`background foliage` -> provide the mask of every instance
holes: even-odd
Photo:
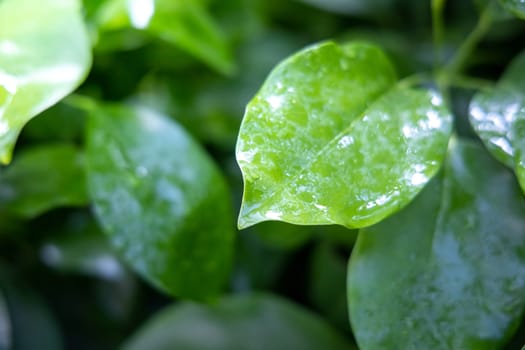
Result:
[[[509,105],[524,106],[525,69],[523,55],[510,66],[525,44],[525,12],[520,1],[435,1],[405,0],[198,0],[98,0],[72,1],[0,0],[0,159],[8,164],[18,134],[11,164],[0,167],[0,349],[321,349],[354,349],[356,335],[362,349],[428,348],[433,349],[520,349],[525,342],[523,267],[525,263],[523,197],[511,169],[515,169],[523,186],[521,107],[515,111],[517,123],[505,123]],[[245,108],[276,65],[305,46],[329,39],[342,43],[359,40],[357,54],[365,47],[379,51],[377,59],[388,78],[384,86],[417,78],[419,85],[445,87],[455,130],[442,171],[438,165],[424,174],[435,177],[404,211],[360,232],[356,248],[357,231],[339,226],[298,226],[270,220],[238,232],[234,226],[241,201],[243,180],[235,158],[235,146]],[[447,140],[441,134],[423,156],[441,161]],[[459,233],[460,251],[468,265],[451,259],[450,232]],[[352,227],[370,225],[401,209],[399,204],[360,226],[336,216],[335,222]],[[376,105],[380,111],[405,109],[397,95]],[[353,332],[348,321],[347,264],[352,252],[349,278]],[[449,73],[429,78],[416,74],[438,70],[448,62]],[[333,95],[307,95],[313,108]],[[355,73],[365,86],[374,74],[361,71]],[[356,110],[375,102],[377,91],[363,100]],[[258,96],[274,89],[272,74]],[[403,207],[422,189],[422,184],[403,199]],[[310,223],[294,216],[292,223],[326,224],[326,218]],[[375,310],[369,300],[383,302],[390,307]],[[318,136],[315,130],[303,135],[305,144]],[[325,83],[330,87],[341,73],[336,70]],[[501,144],[501,137],[513,148],[512,157]],[[405,323],[398,321],[406,309],[411,311]],[[444,310],[451,311],[437,321],[431,318]],[[363,125],[364,135],[380,132]],[[504,123],[508,127],[502,132],[490,127]],[[340,195],[340,185],[325,192]],[[471,52],[456,63],[466,46]],[[327,163],[340,158],[335,149]],[[500,115],[500,124],[485,117]],[[332,53],[320,61],[330,65]],[[373,339],[388,331],[380,343]]]

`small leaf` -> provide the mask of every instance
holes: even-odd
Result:
[[[520,18],[525,19],[525,2],[522,0],[499,0],[500,2],[503,6],[504,7],[515,15]]]
[[[62,206],[83,206],[89,203],[86,187],[84,161],[84,155],[72,145],[47,145],[25,150],[19,154],[13,163],[0,173],[0,211],[25,218],[33,218],[51,209]]]
[[[471,124],[491,153],[499,160],[508,166],[514,168],[518,174],[518,179],[525,189],[525,176],[519,175],[525,171],[524,155],[525,147],[523,140],[523,123],[525,123],[525,50],[510,65],[494,89],[487,91],[479,92],[472,100],[469,109]]]
[[[112,30],[130,27],[140,30],[144,30],[162,39],[183,49],[212,67],[225,74],[232,74],[235,68],[232,56],[225,38],[206,10],[201,1],[169,0],[112,0],[101,8],[98,21],[101,28],[105,30]]]
[[[455,349],[472,350],[499,349],[516,329],[525,307],[525,203],[512,174],[488,155],[478,145],[453,142],[444,170],[405,210],[381,223],[360,232],[348,269],[348,298],[351,322],[359,345],[362,349],[449,350]]]
[[[97,218],[115,246],[134,269],[158,288],[172,295],[202,300],[216,296],[229,274],[232,256],[233,232],[229,194],[226,184],[212,161],[197,144],[179,127],[169,119],[145,110],[114,106],[107,106],[94,111],[88,124],[87,147],[88,171],[88,185]]]
[[[300,307],[273,296],[261,294],[233,296],[221,300],[216,304],[209,306],[187,303],[178,304],[167,308],[159,313],[122,346],[126,350],[140,350],[144,349],[155,350],[171,349],[200,350],[231,350],[235,349],[252,350],[260,349],[287,350],[293,349],[310,350],[328,349],[333,350],[352,350],[353,348],[347,340],[317,317]]]
[[[306,49],[286,60],[275,68],[257,95],[248,105],[238,138],[236,155],[243,174],[245,184],[243,201],[239,218],[239,227],[244,228],[266,220],[279,220],[297,224],[340,224],[351,228],[367,226],[379,221],[407,204],[439,169],[447,144],[451,128],[451,117],[439,97],[431,92],[397,86],[392,67],[380,50],[368,44],[354,43],[340,46],[330,41]]]
[[[17,137],[25,123],[39,113],[57,102],[76,88],[87,74],[90,64],[90,46],[80,11],[79,0],[50,0],[43,3],[37,0],[2,0],[0,6],[0,162],[8,164]]]

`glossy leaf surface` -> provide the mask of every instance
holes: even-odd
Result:
[[[0,162],[8,164],[17,137],[25,123],[40,112],[54,104],[75,89],[84,78],[90,65],[90,46],[80,11],[80,3],[76,0],[50,0],[43,3],[37,0],[5,0],[0,2]]]
[[[196,350],[249,350],[262,349],[285,350],[293,349],[314,350],[323,349],[340,350],[349,350],[353,349],[349,342],[317,317],[300,307],[273,296],[261,294],[234,296],[220,300],[217,304],[208,306],[186,303],[172,306],[160,312],[124,345],[123,349],[128,350],[148,349],[153,350],[175,349]]]
[[[206,10],[204,4],[200,1],[170,0],[114,0],[109,2],[100,10],[99,21],[102,29],[111,30],[130,27],[140,30],[144,30],[162,39],[183,49],[222,73],[228,74],[233,72],[234,66],[233,58],[225,38]]]
[[[297,224],[338,224],[350,227],[363,227],[377,222],[408,203],[439,168],[451,130],[451,117],[438,96],[428,91],[396,86],[395,75],[389,62],[378,48],[365,43],[353,43],[341,46],[329,41],[308,48],[289,58],[276,67],[254,99],[248,104],[239,135],[236,152],[237,159],[242,171],[245,184],[243,201],[239,218],[239,227],[244,228],[266,220],[279,220]]]
[[[203,300],[212,297],[218,293],[229,273],[232,255],[233,229],[229,196],[226,185],[212,161],[198,145],[179,127],[169,119],[145,110],[136,110],[120,106],[108,106],[94,112],[89,122],[87,151],[88,167],[88,185],[94,205],[97,218],[115,246],[134,269],[157,287],[172,295]]]
[[[417,198],[404,210],[379,224],[361,231],[352,255],[348,273],[348,295],[351,322],[359,345],[364,350],[399,348],[409,350],[429,349],[440,350],[480,350],[499,349],[515,329],[523,313],[525,305],[525,203],[512,174],[486,154],[480,146],[455,141],[451,146],[444,172],[427,186]]]
[[[507,9],[520,18],[525,19],[525,2],[522,0],[499,0],[502,5]]]
[[[18,156],[15,161],[0,173],[0,211],[4,211],[10,214],[25,218],[33,218],[51,209],[62,206],[83,206],[89,203],[86,187],[84,155],[72,145],[64,144],[60,145],[49,145],[23,151]]]
[[[515,168],[523,188],[525,184],[525,143],[523,142],[525,117],[525,52],[523,52],[510,65],[494,89],[478,93],[473,99],[470,105],[470,122],[490,152],[499,160],[510,167]]]

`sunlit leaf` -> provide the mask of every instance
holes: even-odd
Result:
[[[88,204],[85,175],[84,155],[72,145],[58,144],[38,147],[22,151],[12,164],[0,172],[0,210],[25,218],[33,218],[51,209],[62,206],[82,206]]]
[[[524,141],[525,105],[525,52],[523,52],[510,65],[494,89],[478,93],[473,99],[470,105],[470,122],[490,152],[499,160],[508,166],[513,167],[516,171],[521,184],[525,188],[525,145]]]
[[[478,145],[452,142],[444,170],[406,209],[377,225],[361,231],[348,268],[348,292],[351,323],[359,345],[365,350],[394,349],[418,350],[422,349],[445,350],[456,349],[471,350],[498,349],[514,333],[525,308],[525,202],[511,173],[495,161]]]
[[[169,119],[142,109],[133,109],[120,106],[108,106],[96,110],[89,121],[87,141],[88,185],[97,218],[115,246],[134,269],[159,289],[176,296],[198,299],[207,299],[217,294],[228,276],[232,257],[233,229],[229,196],[226,184],[212,161],[198,145],[179,127]]]
[[[17,137],[25,123],[40,112],[54,104],[77,87],[84,78],[90,65],[90,46],[80,11],[80,4],[78,0],[49,0],[44,3],[37,0],[2,0],[0,4],[0,162],[8,164]]]
[[[221,300],[216,304],[208,306],[189,303],[183,303],[166,308],[147,323],[123,346],[124,350],[155,350],[174,349],[197,350],[230,350],[235,349],[252,350],[259,349],[288,350],[292,349],[313,350],[325,349],[336,350],[352,350],[353,348],[347,340],[317,317],[300,307],[273,296],[261,294],[233,296]]]
[[[520,18],[525,19],[525,2],[522,0],[499,0],[502,5],[511,12],[515,15]]]
[[[236,157],[243,173],[245,185],[243,201],[239,218],[239,227],[244,228],[266,220],[279,220],[297,224],[338,224],[350,227],[361,227],[373,224],[407,204],[439,169],[451,129],[451,117],[437,94],[428,91],[396,85],[395,75],[389,62],[378,48],[365,43],[353,43],[340,46],[329,41],[306,49],[292,56],[276,67],[254,99],[248,104],[237,142]]]

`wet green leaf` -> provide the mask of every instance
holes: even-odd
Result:
[[[369,44],[355,43],[340,46],[330,41],[308,48],[289,58],[275,68],[259,92],[249,104],[239,134],[236,155],[243,174],[245,184],[243,201],[239,218],[239,227],[244,228],[266,220],[279,220],[297,224],[338,224],[350,227],[363,227],[377,222],[407,204],[439,169],[451,129],[451,117],[438,96],[432,92],[396,85],[395,75],[389,62],[379,49]]]
[[[520,18],[525,19],[525,2],[522,0],[499,0],[502,5],[508,10],[518,17]]]
[[[84,155],[73,146],[65,144],[41,146],[23,151],[17,157],[13,163],[0,173],[0,211],[25,218],[33,218],[53,208],[64,206],[83,206],[88,204],[85,175]]]
[[[480,350],[499,349],[515,330],[525,308],[525,203],[512,175],[506,168],[496,162],[477,145],[453,141],[444,170],[406,209],[377,225],[361,231],[348,268],[348,294],[351,323],[360,348],[368,350],[397,348],[408,350],[430,349],[437,350]]]
[[[114,0],[109,2],[100,10],[98,22],[103,30],[112,30],[132,27],[139,30],[144,30],[162,39],[183,49],[222,73],[231,74],[234,69],[233,58],[226,39],[207,12],[203,3],[198,1],[170,0]]]
[[[514,168],[518,174],[518,178],[525,189],[525,154],[524,132],[525,114],[525,52],[523,52],[510,65],[501,78],[496,87],[488,91],[479,92],[473,99],[469,108],[471,124],[490,152],[499,160],[508,166]]]
[[[217,294],[228,276],[232,257],[233,229],[229,196],[226,184],[212,161],[205,153],[182,129],[169,119],[142,109],[133,109],[120,106],[107,106],[94,111],[88,124],[87,148],[88,170],[88,185],[94,205],[97,218],[115,246],[134,269],[158,288],[172,295],[197,299],[207,299]]]
[[[25,123],[39,113],[54,104],[77,87],[86,75],[90,65],[90,46],[81,15],[79,0],[50,0],[43,3],[37,0],[5,0],[0,3],[0,162],[8,164],[17,137]]]
[[[353,349],[349,342],[317,317],[300,307],[273,296],[262,294],[232,296],[221,300],[216,304],[208,306],[189,303],[184,303],[172,306],[160,312],[141,329],[124,345],[122,349],[131,350],[147,349],[154,350],[177,349],[194,350],[252,350],[259,349],[288,350],[292,349],[313,350],[325,349],[336,350],[349,350]]]

